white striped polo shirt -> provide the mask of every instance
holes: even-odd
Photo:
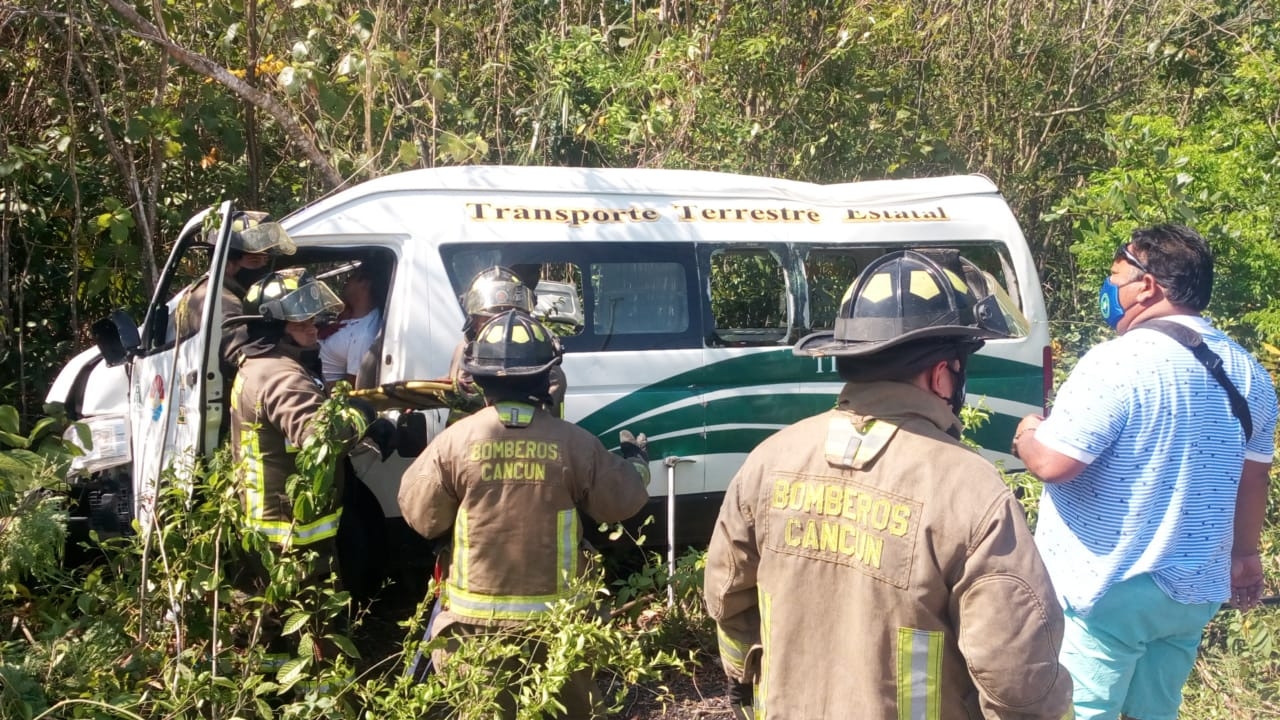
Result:
[[[1035,431],[1037,440],[1056,451],[1089,465],[1077,478],[1067,483],[1047,484],[1035,538],[1061,600],[1083,615],[1111,585],[1147,572],[1172,599],[1184,603],[1223,602],[1230,596],[1230,556],[1236,494],[1244,459],[1271,462],[1278,406],[1272,379],[1251,354],[1200,317],[1183,315],[1167,317],[1197,330],[1221,358],[1227,375],[1250,403],[1254,432],[1246,447],[1242,427],[1230,408],[1228,394],[1186,348],[1158,330],[1138,329],[1092,348],[1079,362],[1057,394],[1050,417]]]

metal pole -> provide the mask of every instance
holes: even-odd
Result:
[[[696,462],[691,459],[674,456],[664,457],[664,464],[667,469],[667,531],[668,551],[667,555],[668,571],[668,582],[667,595],[668,607],[674,607],[675,602],[674,585],[674,580],[676,564],[675,553],[676,544],[675,539],[675,507],[676,503],[675,480],[675,469],[678,464]]]

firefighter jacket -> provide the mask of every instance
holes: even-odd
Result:
[[[240,353],[249,342],[247,327],[244,323],[225,328],[222,323],[228,318],[242,315],[245,290],[237,281],[229,277],[224,279],[221,289],[221,317],[214,320],[212,335],[221,337],[220,348],[221,369],[224,378],[229,378],[234,374]],[[179,298],[175,316],[175,328],[178,341],[185,341],[199,334],[202,317],[208,290],[208,278],[204,277],[192,284]]]
[[[403,517],[416,532],[432,540],[452,530],[452,557],[443,592],[444,610],[432,627],[433,637],[453,623],[498,626],[513,626],[545,612],[551,604],[571,596],[570,582],[587,570],[579,509],[596,522],[620,522],[637,513],[647,501],[648,468],[641,460],[629,461],[607,451],[594,435],[529,404],[499,402],[465,418],[438,435],[403,476],[398,497]]]
[[[321,510],[318,516],[304,523],[295,523],[292,501],[286,489],[286,481],[296,470],[294,455],[313,431],[311,421],[325,399],[320,379],[305,368],[300,359],[300,348],[283,342],[264,353],[243,358],[234,382],[231,397],[231,444],[240,480],[247,525],[280,544],[291,538],[293,546],[312,544],[335,536],[341,514],[340,489],[335,487],[333,507]]]
[[[1071,679],[1057,661],[1063,634],[1063,615],[1020,506],[991,464],[955,440],[960,425],[944,401],[912,385],[896,382],[846,384],[835,409],[780,430],[754,450],[729,485],[708,551],[704,597],[717,627],[722,663],[731,680],[755,683],[755,717],[968,720],[979,718],[1055,720],[1071,716]]]

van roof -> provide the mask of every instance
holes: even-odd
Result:
[[[862,181],[826,185],[781,179],[707,171],[640,168],[587,168],[515,166],[456,166],[399,172],[370,180],[329,196],[290,215],[291,222],[305,221],[314,215],[371,195],[429,192],[433,191],[538,194],[572,194],[638,196],[775,198],[819,204],[903,203],[966,195],[999,195],[993,181],[978,174],[909,179]]]

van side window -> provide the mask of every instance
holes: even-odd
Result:
[[[790,342],[790,295],[787,284],[787,275],[781,260],[773,251],[761,248],[715,249],[710,252],[710,287],[711,309],[715,327],[713,338],[716,344],[736,346],[769,345]]]
[[[805,332],[831,330],[845,293],[862,268],[879,256],[897,250],[909,248],[928,252],[930,244],[914,243],[909,245],[889,246],[854,245],[842,247],[813,247],[797,244],[794,249],[803,266],[807,297],[802,294],[801,301],[807,303]],[[939,247],[959,248],[966,259],[972,261],[970,282],[984,286],[983,293],[999,293],[1009,298],[1004,307],[1019,308],[1015,274],[1007,257],[1007,250],[1003,244],[991,241],[971,240],[949,242]],[[1028,322],[1020,316],[1007,318],[1012,326],[1024,326]]]
[[[537,269],[537,315],[560,336],[566,353],[700,348],[703,344],[704,311],[698,297],[698,272],[695,249],[691,243],[639,242],[525,242],[495,243],[443,243],[439,249],[455,294],[462,295],[475,272],[493,265],[503,265],[532,278]]]
[[[810,251],[804,261],[804,266],[809,288],[808,307],[809,330],[832,330],[845,293],[865,263],[849,251],[839,251],[818,249]]]
[[[602,336],[665,333],[681,333],[689,329],[689,311],[684,268],[677,263],[639,262],[635,263],[599,263],[590,265],[594,291],[593,332]]]

